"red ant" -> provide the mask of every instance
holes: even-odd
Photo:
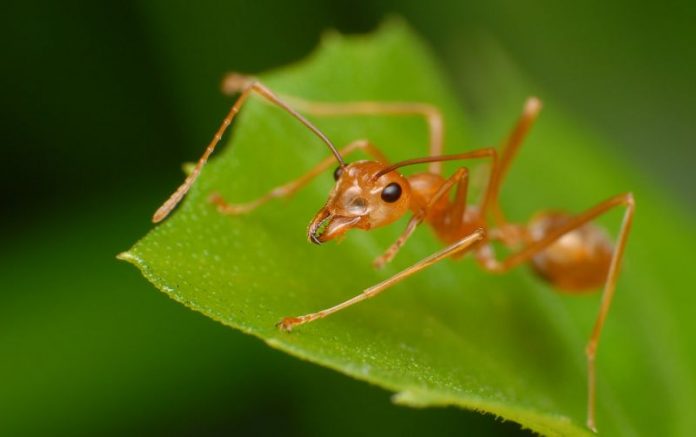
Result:
[[[402,234],[373,264],[378,268],[391,261],[420,223],[428,223],[446,247],[348,300],[330,308],[298,317],[286,317],[277,324],[281,330],[290,331],[295,327],[327,316],[361,301],[375,296],[401,280],[443,259],[470,251],[483,270],[500,274],[528,261],[539,276],[561,290],[578,293],[604,286],[599,312],[586,348],[588,364],[588,409],[587,426],[595,432],[595,361],[597,345],[611,303],[634,213],[635,203],[631,193],[614,196],[575,216],[554,210],[537,213],[527,224],[514,224],[507,221],[498,204],[499,189],[515,155],[541,109],[541,102],[533,97],[527,100],[522,114],[499,153],[493,147],[442,156],[443,130],[442,116],[437,108],[425,103],[380,102],[316,103],[290,98],[293,108],[254,78],[232,73],[223,81],[223,90],[228,94],[241,93],[196,166],[176,192],[154,214],[153,223],[164,219],[191,187],[228,126],[253,92],[288,112],[320,138],[334,154],[299,178],[276,188],[256,200],[241,204],[231,204],[215,193],[210,199],[221,213],[231,215],[248,213],[271,199],[290,196],[338,161],[334,176],[336,183],[326,203],[313,218],[308,229],[308,240],[318,245],[340,236],[354,228],[367,230],[391,224],[410,210],[413,215]],[[353,141],[339,151],[325,135],[298,111],[318,116],[368,115],[412,115],[424,117],[429,126],[430,138],[429,156],[390,164],[379,149],[366,140]],[[441,162],[485,158],[491,160],[491,174],[480,205],[467,205],[468,169],[462,166],[447,178],[442,176]],[[602,228],[592,223],[593,219],[618,206],[626,208],[616,244],[612,243]],[[397,170],[404,166],[429,163],[428,172],[403,177]],[[497,260],[491,244],[494,240],[514,250],[506,259]],[[346,163],[342,157],[360,149],[375,159]],[[456,189],[453,201],[449,195],[451,189]]]

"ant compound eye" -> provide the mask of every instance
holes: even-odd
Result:
[[[336,180],[337,181],[341,176],[343,172],[343,168],[342,166],[338,166],[335,170],[333,174],[334,180]]]
[[[398,183],[392,182],[386,186],[383,190],[381,194],[381,198],[386,202],[391,203],[396,202],[400,197],[402,193],[401,187]]]

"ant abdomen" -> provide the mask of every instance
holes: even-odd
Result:
[[[600,287],[606,280],[614,248],[612,242],[603,228],[591,223],[587,223],[563,235],[547,248],[532,258],[531,262],[534,269],[539,275],[560,290],[571,292],[581,292],[592,291]],[[551,232],[567,223],[571,218],[569,214],[554,211],[540,213],[533,217],[528,226],[528,238],[532,241],[539,241]]]

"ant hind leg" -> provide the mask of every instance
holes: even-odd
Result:
[[[580,227],[615,207],[622,206],[626,208],[616,243],[611,257],[608,271],[605,281],[598,313],[590,337],[586,346],[586,351],[588,371],[588,387],[587,427],[596,432],[596,369],[595,362],[597,349],[602,329],[609,311],[614,294],[619,272],[632,222],[635,208],[635,202],[631,193],[625,193],[611,198],[576,216],[541,239],[532,243],[501,261],[496,260],[491,252],[482,249],[477,252],[477,260],[484,269],[494,273],[503,273],[525,262],[530,260],[566,234]]]

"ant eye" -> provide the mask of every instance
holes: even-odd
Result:
[[[386,202],[391,203],[396,202],[400,198],[402,191],[401,187],[398,183],[392,182],[386,186],[383,190],[381,194],[381,198]]]
[[[342,166],[338,166],[335,170],[333,174],[334,180],[336,180],[337,181],[339,179],[343,172],[343,168]]]

